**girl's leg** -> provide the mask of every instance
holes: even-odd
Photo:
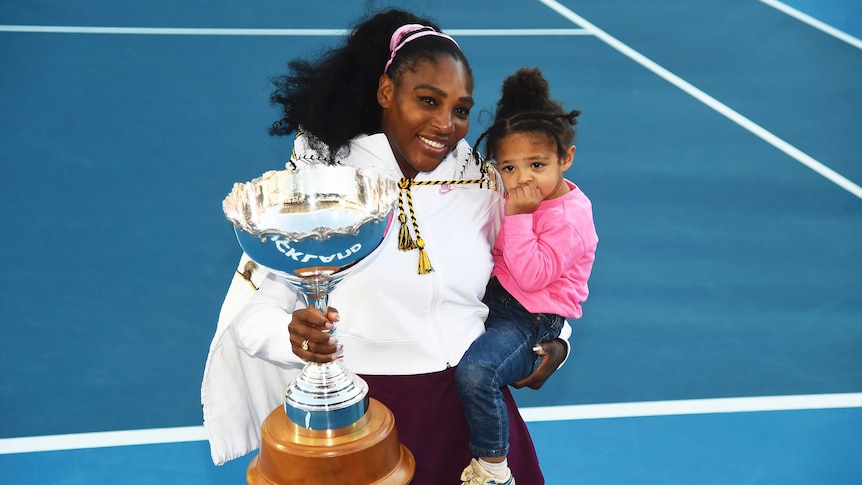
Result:
[[[475,456],[487,458],[504,457],[508,454],[509,442],[508,412],[503,399],[502,388],[508,384],[527,375],[532,371],[533,359],[532,345],[529,339],[530,329],[520,322],[502,320],[497,318],[496,312],[492,311],[492,316],[495,320],[493,325],[488,325],[487,331],[474,342],[459,363],[456,373],[457,386],[471,432],[470,447]]]

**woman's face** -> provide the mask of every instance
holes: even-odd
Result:
[[[472,96],[472,80],[461,62],[449,56],[442,56],[436,61],[422,60],[417,63],[414,70],[404,69],[397,84],[386,75],[381,76],[377,94],[379,103],[383,110],[381,130],[388,138],[396,159],[404,176],[413,178],[418,172],[433,171],[468,132],[470,112],[474,104]]]

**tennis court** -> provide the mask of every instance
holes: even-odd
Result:
[[[265,133],[278,112],[269,105],[270,78],[284,72],[288,60],[321,52],[369,7],[400,6],[433,18],[457,39],[470,60],[476,80],[470,142],[486,127],[503,78],[523,66],[540,66],[563,105],[581,110],[575,163],[568,176],[592,199],[600,242],[583,319],[573,322],[572,357],[541,390],[514,393],[535,441],[548,484],[857,484],[862,482],[862,140],[862,5],[848,0],[555,1],[303,2],[199,0],[141,3],[0,1],[0,159],[4,172],[0,214],[5,224],[0,243],[6,258],[0,277],[0,483],[49,484],[242,484],[250,456],[215,467],[201,422],[200,383],[219,308],[241,251],[220,206],[232,185],[285,165],[292,141]]]

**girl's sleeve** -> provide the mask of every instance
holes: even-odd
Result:
[[[534,233],[532,215],[528,214],[506,216],[504,223],[502,253],[506,266],[520,289],[526,292],[540,291],[560,278],[565,270],[580,258],[585,250],[584,242],[573,225],[563,221],[545,226],[539,234]]]

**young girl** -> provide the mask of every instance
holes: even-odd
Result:
[[[575,151],[573,126],[580,111],[565,111],[560,104],[550,99],[549,86],[538,68],[518,70],[504,81],[501,98],[498,102],[493,125],[477,139],[476,148],[485,138],[487,158],[495,161],[507,193],[506,215],[493,249],[494,268],[483,299],[490,309],[485,333],[472,343],[455,372],[458,390],[470,428],[470,448],[475,457],[460,476],[464,484],[515,484],[507,463],[509,447],[508,418],[501,388],[522,379],[533,371],[538,363],[534,347],[559,335],[566,318],[579,318],[582,314],[581,304],[588,296],[588,282],[598,240],[594,226],[590,201],[576,185],[564,178],[564,173],[571,167]]]

